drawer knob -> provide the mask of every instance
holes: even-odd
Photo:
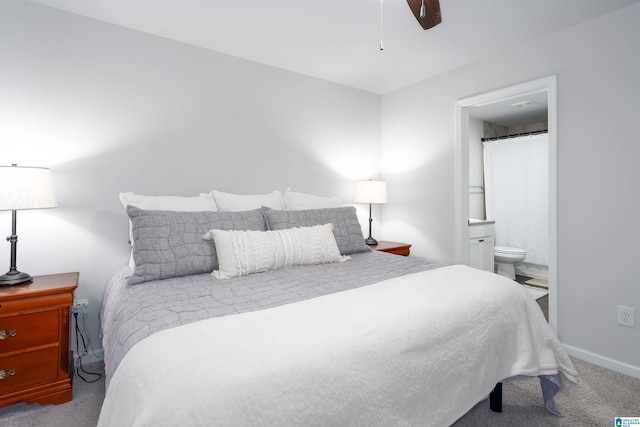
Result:
[[[16,329],[12,329],[14,330],[10,330],[8,333],[4,330],[0,330],[0,340],[8,339],[8,338],[17,336],[16,335]]]
[[[0,380],[3,380],[10,376],[14,376],[15,374],[15,368],[14,370],[13,368],[8,371],[2,370],[0,370]]]

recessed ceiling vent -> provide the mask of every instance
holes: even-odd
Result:
[[[529,107],[535,105],[537,105],[537,103],[533,101],[527,100],[528,101],[524,101],[512,104],[512,107],[520,108],[524,108]]]

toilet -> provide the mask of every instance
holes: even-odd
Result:
[[[497,267],[496,269],[496,273],[504,276],[513,280],[516,280],[514,263],[522,262],[526,256],[526,251],[522,249],[503,246],[494,246],[494,259]]]

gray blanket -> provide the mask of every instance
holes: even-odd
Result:
[[[107,388],[112,376],[123,357],[136,343],[159,331],[204,319],[264,309],[368,285],[395,277],[435,268],[445,265],[414,257],[404,257],[373,251],[351,255],[351,262],[295,267],[224,280],[216,279],[207,274],[202,274],[148,282],[132,286],[127,285],[127,278],[121,277],[122,268],[114,271],[106,288],[100,313]]]

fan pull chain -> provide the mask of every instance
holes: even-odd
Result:
[[[383,36],[383,28],[384,30],[383,23],[383,0],[380,0],[380,42],[379,47],[380,51],[384,51]]]
[[[425,18],[426,16],[426,11],[425,7],[424,0],[422,0],[422,2],[420,10],[420,16],[421,18]]]

